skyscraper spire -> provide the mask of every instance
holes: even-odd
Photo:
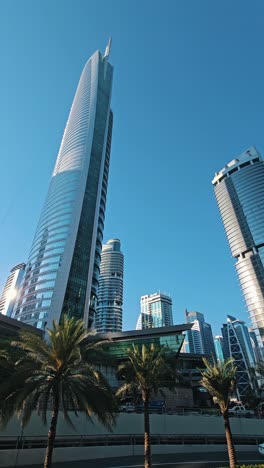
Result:
[[[110,36],[108,43],[106,47],[105,52],[103,59],[108,58],[110,54],[111,47],[112,41],[112,37]]]

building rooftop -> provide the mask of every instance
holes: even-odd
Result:
[[[7,336],[11,335],[15,333],[19,333],[22,330],[31,331],[29,332],[35,333],[41,336],[45,333],[41,330],[17,320],[0,313],[0,337]]]
[[[181,334],[185,331],[191,329],[193,324],[179,324],[181,325],[176,325],[164,327],[151,328],[147,329],[137,330],[124,331],[120,332],[111,332],[104,334],[98,334],[103,339],[110,339],[114,341],[119,341],[131,339],[136,338],[142,338],[160,336],[168,336],[177,334]]]
[[[213,179],[211,184],[216,185],[220,182],[228,175],[230,175],[240,169],[246,166],[256,162],[262,161],[261,155],[258,151],[255,146],[252,146],[249,148],[226,165],[220,171],[215,173],[215,177]]]

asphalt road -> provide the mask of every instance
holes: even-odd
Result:
[[[201,468],[205,467],[209,468],[218,467],[228,467],[228,458],[226,453],[220,452],[215,452],[213,453],[205,453],[171,454],[153,455],[152,460],[153,467],[162,468]],[[125,457],[104,459],[76,461],[72,462],[56,463],[52,464],[53,468],[144,468],[142,456],[137,456],[133,457]],[[262,459],[260,454],[256,452],[244,452],[239,454],[238,455],[238,462],[247,464],[252,463],[263,463],[264,468],[264,456]],[[23,468],[42,468],[41,465],[33,465]]]

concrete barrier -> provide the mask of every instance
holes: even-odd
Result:
[[[224,434],[224,425],[222,416],[214,416],[188,415],[184,416],[178,415],[165,415],[150,414],[151,433],[156,434]],[[83,413],[77,417],[69,412],[75,427],[74,431],[64,420],[62,414],[60,414],[57,428],[57,432],[60,436],[69,435],[84,435],[111,434],[104,427],[95,420],[91,421]],[[144,418],[143,414],[130,413],[132,414],[121,413],[117,419],[116,425],[113,429],[113,434],[142,434],[144,431]],[[264,435],[264,421],[260,419],[236,418],[230,418],[231,427],[233,432],[240,435]],[[36,412],[32,414],[30,422],[23,431],[24,436],[47,436],[49,423],[51,417],[50,412],[47,417],[48,423],[45,427],[40,417]],[[22,430],[18,420],[14,416],[4,431],[0,431],[0,436],[11,436],[16,437],[21,435]]]
[[[56,448],[53,454],[53,463],[60,462],[65,462],[104,458],[109,458],[127,456],[143,455],[144,451],[143,446],[133,446],[92,447]],[[25,450],[5,450],[0,452],[0,467],[30,466],[36,464],[43,464],[45,449],[29,449]],[[226,452],[227,449],[225,445],[162,445],[158,446],[154,445],[152,448],[152,454],[195,453],[222,452]],[[237,452],[257,451],[257,446],[247,445],[235,447]]]
[[[150,421],[152,434],[199,435],[224,435],[223,417],[192,415],[185,416],[173,415],[159,415],[151,414]],[[54,448],[54,458],[55,462],[134,455],[143,454],[143,445],[121,445],[120,446],[80,447],[74,447]],[[64,422],[62,415],[60,415],[57,430],[58,437],[68,436],[112,434],[101,425],[97,421],[93,423],[82,414],[77,418],[73,413],[72,418],[75,425],[75,431]],[[37,449],[13,450],[0,450],[0,467],[6,467],[39,464],[43,463],[45,449]],[[143,434],[144,430],[143,414],[120,414],[112,433],[113,434]],[[264,433],[263,420],[240,418],[230,418],[233,434],[244,436],[253,435],[261,437]],[[226,445],[208,445],[152,445],[153,453],[173,453],[201,451],[226,451]],[[43,424],[39,415],[34,413],[28,425],[23,431],[23,435],[28,438],[38,436],[46,439],[48,430]],[[4,431],[0,432],[0,437],[15,438],[22,435],[22,430],[18,420],[13,418]],[[236,449],[255,450],[254,446],[244,446],[239,445]],[[48,424],[51,418],[48,414]]]

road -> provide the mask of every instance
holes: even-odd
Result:
[[[216,452],[214,453],[199,453],[171,454],[153,455],[152,460],[153,467],[162,468],[201,468],[205,467],[209,468],[218,467],[228,467],[228,458],[226,453],[220,452]],[[127,457],[79,461],[58,463],[52,464],[53,468],[88,468],[86,467],[95,468],[144,468],[142,456],[136,456],[134,457]],[[238,454],[238,462],[247,464],[252,463],[264,463],[264,456],[262,459],[260,454],[256,452],[245,452]],[[23,468],[41,468],[41,465],[31,465]]]

